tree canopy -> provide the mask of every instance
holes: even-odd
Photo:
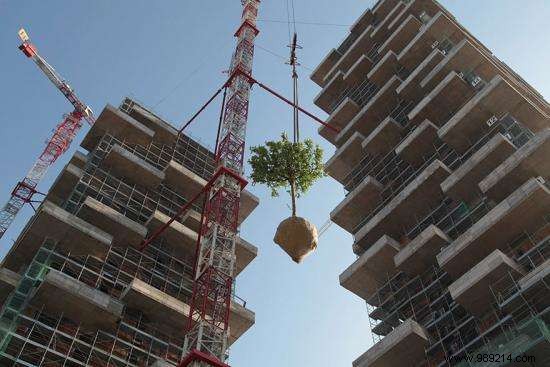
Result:
[[[280,141],[269,141],[264,144],[266,145],[251,147],[252,157],[248,160],[252,167],[252,171],[251,178],[254,184],[258,183],[267,185],[271,189],[271,193],[274,197],[279,196],[279,190],[285,188],[287,192],[291,195],[292,203],[292,215],[296,216],[296,198],[307,192],[316,180],[324,176],[323,165],[322,161],[323,157],[323,150],[310,139],[296,143],[289,141],[287,135],[283,133]]]

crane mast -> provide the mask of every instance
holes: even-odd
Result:
[[[2,238],[20,210],[28,202],[31,206],[34,202],[33,197],[37,192],[37,186],[46,174],[47,170],[68,148],[82,125],[82,119],[93,125],[95,121],[92,110],[78,98],[72,89],[46,61],[39,55],[35,46],[31,43],[25,30],[21,29],[18,33],[23,43],[18,47],[27,57],[31,58],[50,80],[55,85],[74,107],[73,112],[63,116],[63,120],[57,125],[46,146],[23,180],[17,183],[11,194],[10,198],[0,212],[0,238]]]
[[[247,183],[243,176],[243,166],[250,91],[253,83],[251,76],[253,61],[255,38],[259,32],[256,26],[256,22],[260,0],[241,0],[243,7],[241,23],[235,34],[237,45],[229,68],[230,77],[226,85],[227,97],[219,142],[216,151],[216,159],[217,170],[209,182],[205,197],[195,269],[195,278],[185,345],[188,354],[179,366],[225,366],[226,353],[228,346],[229,320],[235,264],[235,246],[238,234],[238,221],[241,191]]]

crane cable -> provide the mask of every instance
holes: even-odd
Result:
[[[298,79],[297,66],[299,66],[296,50],[301,48],[297,42],[297,37],[295,11],[294,0],[286,0],[287,22],[289,37],[290,57],[288,63],[291,67],[292,71],[293,91],[293,101],[294,105],[293,112],[293,141],[296,145],[300,140],[299,125],[299,112],[297,108],[299,100],[298,95]],[[292,24],[293,35],[291,37],[291,22]]]

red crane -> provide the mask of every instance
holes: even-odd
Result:
[[[18,34],[23,43],[18,47],[27,57],[32,59],[48,78],[61,92],[75,108],[71,113],[63,116],[63,120],[57,125],[45,148],[23,180],[17,183],[11,194],[9,201],[5,204],[0,212],[0,238],[3,236],[23,206],[28,203],[32,206],[35,201],[32,197],[38,193],[37,186],[45,175],[48,169],[69,147],[77,132],[82,126],[82,119],[86,120],[91,126],[95,121],[92,110],[80,100],[69,85],[39,54],[35,46],[31,43],[25,30],[21,29]]]

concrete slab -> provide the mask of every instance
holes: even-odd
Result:
[[[91,330],[100,330],[114,331],[117,327],[117,323],[121,317],[123,309],[123,304],[109,295],[89,286],[84,283],[56,270],[50,270],[42,282],[34,292],[30,303],[38,307],[43,307],[49,312],[58,315],[63,315]]]
[[[374,15],[371,8],[367,8],[361,15],[352,25],[350,28],[350,33],[354,33],[359,34],[370,25],[373,23],[374,19]]]
[[[393,259],[400,249],[399,244],[395,240],[388,236],[382,236],[373,246],[366,251],[351,265],[343,272],[339,276],[340,285],[360,297],[367,301],[374,302],[371,298],[378,288],[390,277],[394,275],[397,271],[394,264]],[[372,306],[378,306],[377,303]]]
[[[259,204],[259,198],[251,192],[245,189],[241,193],[241,201],[239,211],[239,223],[242,223],[255,209]]]
[[[392,7],[388,7],[389,11],[385,11],[384,13],[379,12],[375,13],[376,19],[380,20],[379,21],[371,34],[371,37],[375,42],[380,43],[388,37],[391,33],[388,27],[393,21],[401,12],[406,6],[403,1],[396,1]],[[382,14],[386,14],[383,17]]]
[[[324,111],[329,114],[333,112],[331,109],[333,103],[339,96],[345,86],[344,80],[343,79],[344,73],[338,72],[333,75],[331,79],[327,82],[323,88],[314,99],[314,104],[320,108]]]
[[[332,49],[325,57],[321,62],[314,70],[310,76],[311,80],[321,87],[324,87],[324,82],[326,75],[333,67],[342,55],[335,49]]]
[[[452,241],[447,235],[436,226],[432,224],[425,229],[415,238],[396,254],[394,258],[395,267],[411,276],[421,275],[428,269],[437,263],[436,256],[441,250],[445,246],[449,245]]]
[[[13,271],[6,268],[0,268],[0,304],[4,304],[5,301],[13,290],[17,287],[20,281],[21,277],[19,274]]]
[[[339,129],[343,129],[355,116],[360,110],[359,106],[350,98],[346,98],[334,111],[327,119],[326,123]],[[334,144],[336,143],[337,132],[323,125],[318,129],[319,134],[330,142]]]
[[[361,221],[364,217],[379,205],[381,199],[380,195],[384,187],[375,179],[369,176],[368,176],[352,191],[348,194],[344,200],[329,214],[332,221],[347,231],[351,233]]]
[[[200,192],[207,183],[207,181],[203,178],[181,164],[173,160],[171,160],[163,171],[164,178],[164,182],[166,185],[185,197],[187,200],[191,200],[196,194]]]
[[[95,226],[108,233],[113,237],[113,244],[117,246],[127,246],[138,247],[141,243],[147,234],[147,228],[140,224],[131,220],[112,208],[91,197],[87,197],[79,209],[76,215],[89,223],[93,223]]]
[[[395,329],[386,337],[372,346],[369,350],[362,355],[353,362],[353,367],[376,367],[399,366],[411,366],[425,359],[425,348],[429,343],[429,334],[422,326],[411,319],[408,319]]]
[[[118,145],[114,145],[104,158],[101,164],[104,168],[112,172],[115,176],[127,179],[128,180],[141,186],[152,189],[156,189],[165,178],[164,173],[152,165],[126,149]]]
[[[88,151],[92,151],[101,138],[105,133],[109,133],[115,136],[123,136],[128,143],[132,144],[147,145],[152,139],[154,135],[154,131],[146,127],[128,115],[112,105],[108,104],[101,113],[82,141],[81,146]]]
[[[454,71],[451,71],[444,79],[427,94],[425,98],[421,100],[409,114],[408,117],[412,125],[416,125],[427,119],[437,126],[442,126],[452,117],[450,113],[457,110],[472,97],[474,93],[474,89]]]
[[[357,60],[349,69],[344,75],[343,78],[344,82],[348,85],[352,85],[360,83],[365,77],[372,68],[374,64],[370,58],[363,54]]]
[[[494,298],[492,291],[500,291],[494,286],[498,286],[498,281],[508,274],[510,274],[518,278],[524,273],[520,266],[499,250],[495,250],[489,255],[449,286],[449,291],[452,298],[458,303],[475,316],[480,317],[484,315],[492,306]]]
[[[13,271],[18,272],[31,262],[32,258],[47,237],[58,241],[57,247],[66,251],[70,251],[74,256],[88,255],[100,257],[104,256],[112,243],[113,238],[107,233],[50,202],[44,201],[23,231],[4,259],[2,265]]]
[[[396,196],[363,226],[354,236],[355,240],[354,247],[365,249],[378,238],[385,234],[396,238],[400,238],[402,234],[403,228],[411,226],[416,223],[416,218],[420,217],[428,212],[437,204],[441,201],[442,195],[440,188],[440,183],[450,174],[450,170],[442,163],[436,160],[427,167]]]
[[[401,157],[405,161],[416,167],[420,167],[424,161],[424,157],[431,151],[433,151],[433,144],[437,136],[438,127],[428,120],[425,120],[412,130],[410,134],[404,139],[401,142],[395,149],[395,153]]]
[[[257,256],[258,254],[258,248],[247,241],[240,237],[239,236],[235,249],[236,260],[235,267],[235,273],[237,277]]]
[[[405,46],[409,44],[419,31],[422,26],[422,24],[414,15],[410,14],[393,32],[381,45],[378,52],[382,55],[389,51],[394,52],[397,60],[397,55],[403,50]]]
[[[538,179],[533,178],[528,181],[490,211],[451,244],[437,255],[438,264],[455,279],[456,279],[496,249],[506,250],[509,242],[524,232],[529,232],[541,227],[544,216],[550,213],[550,190]]]
[[[340,183],[345,184],[344,180],[351,171],[361,160],[364,156],[362,145],[364,138],[364,136],[356,131],[340,148],[338,148],[333,156],[325,163],[325,172]]]
[[[399,65],[397,61],[397,55],[392,51],[388,51],[374,66],[367,75],[368,79],[375,84],[380,88],[384,86],[392,76],[394,76],[397,72]]]
[[[374,156],[380,155],[383,156],[390,152],[401,139],[403,129],[400,124],[396,122],[393,118],[387,116],[380,124],[380,125],[373,130],[362,143],[363,150]]]
[[[493,167],[495,169],[479,182],[479,188],[490,198],[496,201],[500,201],[507,196],[528,179],[531,177],[550,177],[550,137],[550,124],[548,128],[540,132],[522,147],[509,156],[500,165]]]
[[[523,96],[518,90],[513,87],[500,76],[495,76],[490,82],[455,114],[438,132],[439,137],[458,151],[463,152],[468,149],[471,143],[477,141],[482,134],[489,129],[486,122],[494,116],[500,116],[511,115],[532,131],[540,131],[549,127],[549,117],[542,111]]]
[[[134,104],[132,107],[132,111],[130,115],[146,127],[154,132],[154,141],[163,144],[170,145],[174,144],[177,139],[178,134],[178,130],[155,114],[148,110],[138,104]]]
[[[384,87],[379,90],[377,94],[373,97],[337,136],[336,141],[338,146],[344,143],[356,131],[367,137],[378,125],[384,118],[388,116],[394,106],[397,104],[398,100],[395,89],[401,84],[401,80],[396,75],[388,81]]]
[[[77,183],[78,183],[83,174],[83,170],[80,168],[70,163],[65,166],[56,179],[52,185],[46,196],[45,200],[53,202],[57,205],[61,205],[69,197]]]
[[[396,90],[399,95],[402,99],[412,101],[417,103],[431,90],[426,90],[421,87],[420,84],[424,77],[438,64],[444,59],[445,55],[440,50],[436,48],[416,67]]]
[[[194,257],[198,236],[197,232],[190,229],[177,221],[173,221],[159,237],[166,239],[166,246],[172,251],[173,255],[181,259],[193,259]],[[153,234],[156,230],[165,224],[170,220],[169,216],[157,210],[151,215],[145,226],[149,231],[149,235]]]
[[[87,163],[88,159],[87,155],[84,153],[79,151],[75,151],[75,152],[69,161],[69,164],[71,164],[77,167],[83,169],[86,163]]]
[[[442,191],[448,196],[458,201],[471,202],[479,196],[479,191],[478,184],[485,176],[499,165],[516,150],[513,144],[505,137],[498,133],[485,144],[447,178],[441,185]]]

